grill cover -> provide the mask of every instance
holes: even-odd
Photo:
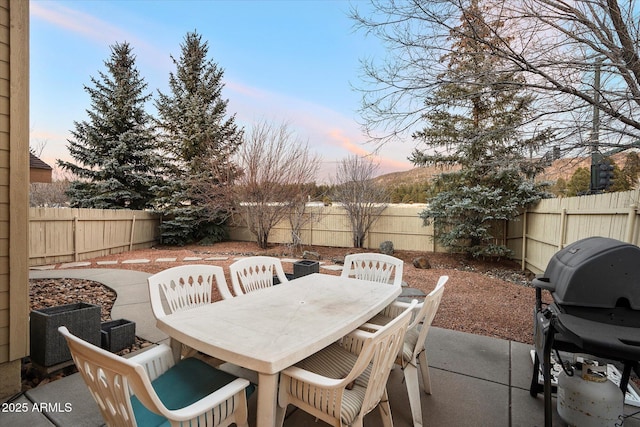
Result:
[[[550,290],[556,303],[566,305],[602,308],[613,308],[617,306],[627,306],[635,310],[640,310],[640,247],[609,238],[599,237],[591,237],[574,242],[556,253],[549,262],[543,276],[535,279],[533,285]]]

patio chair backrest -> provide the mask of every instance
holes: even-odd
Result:
[[[233,289],[236,296],[242,295],[256,290],[268,287],[273,286],[274,282],[274,276],[276,276],[281,284],[288,281],[279,258],[266,256],[253,256],[241,259],[233,263],[229,267]]]
[[[282,426],[286,406],[292,404],[334,426],[351,425],[362,426],[363,417],[379,405],[383,419],[383,425],[392,425],[390,409],[387,396],[386,387],[389,375],[403,341],[413,311],[418,303],[414,300],[408,305],[406,310],[388,323],[373,332],[357,329],[344,336],[339,342],[334,343],[282,372],[280,377],[278,426]]]
[[[434,289],[424,298],[423,302],[418,305],[418,311],[413,320],[409,326],[408,330],[412,330],[415,328],[420,328],[416,344],[413,350],[415,356],[420,352],[424,350],[425,341],[430,327],[437,312],[444,292],[445,286],[449,278],[448,276],[441,276],[438,281]]]
[[[240,426],[248,427],[246,395],[251,393],[249,382],[218,370],[202,361],[195,358],[184,359],[175,364],[171,347],[164,344],[151,348],[128,359],[118,356],[91,344],[71,334],[66,327],[61,326],[58,330],[64,337],[68,345],[74,362],[97,404],[107,426],[134,427],[138,425],[167,425],[176,426],[189,425],[228,426],[233,423]],[[170,402],[170,410],[162,401]]]
[[[228,287],[222,267],[209,265],[184,265],[170,268],[149,277],[148,282],[151,305],[155,318],[160,318],[172,313],[207,304],[212,303],[212,290],[215,285],[224,299],[233,297]],[[167,310],[163,307],[162,298],[163,294],[166,299]]]
[[[408,327],[411,317],[411,313],[416,303],[415,299],[408,309],[384,327],[372,335],[363,345],[360,359],[363,354],[372,353],[370,360],[371,370],[369,381],[363,404],[363,414],[370,412],[379,404],[381,397],[385,394],[387,381],[391,370],[404,341],[404,337]],[[366,356],[362,360],[367,361]]]
[[[402,282],[403,270],[403,261],[389,255],[374,253],[361,253],[359,254],[350,254],[345,257],[344,266],[342,272],[342,276],[347,277],[354,277],[358,279],[367,280],[383,283],[392,283],[393,285],[400,286]]]
[[[351,352],[358,355],[357,361],[347,378],[357,378],[370,366],[370,372],[366,391],[360,413],[363,416],[373,410],[380,402],[381,397],[385,395],[388,377],[403,344],[406,331],[411,320],[412,313],[417,305],[417,301],[413,300],[404,311],[388,323],[372,333],[365,333],[365,339],[362,338],[362,331],[355,331],[342,338],[341,345]]]
[[[131,391],[148,409],[159,412],[157,396],[151,396],[147,390],[152,389],[150,380],[143,366],[94,346],[71,334],[66,327],[60,327],[59,331],[65,338],[76,366],[97,403],[100,411],[107,424],[111,426],[135,426],[136,422],[131,402]],[[160,371],[165,371],[174,365],[172,354],[169,350],[166,357],[157,362],[161,365]]]

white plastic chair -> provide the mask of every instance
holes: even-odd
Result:
[[[359,254],[352,254],[345,256],[344,265],[341,275],[344,277],[354,277],[358,279],[374,281],[384,283],[390,283],[401,287],[404,261],[389,255],[374,253],[361,253]]]
[[[217,287],[223,299],[232,298],[233,296],[228,287],[222,267],[207,265],[183,265],[166,269],[147,278],[151,306],[154,316],[159,319],[172,313],[212,303],[212,293],[213,285]],[[196,353],[193,349],[180,344],[172,338],[172,345],[176,350],[175,357],[192,356]],[[163,305],[163,295],[167,301]]]
[[[113,354],[91,344],[71,334],[63,325],[58,330],[65,337],[75,363],[96,402],[107,425],[120,427],[133,426],[158,426],[169,421],[171,426],[192,425],[204,425],[218,427],[226,427],[235,422],[238,426],[248,427],[247,415],[247,388],[251,384],[247,380],[238,378],[214,368],[201,360],[189,357],[174,365],[171,349],[163,344],[128,359]]]
[[[147,278],[151,305],[154,316],[158,319],[175,312],[211,303],[213,285],[217,287],[223,299],[231,298],[233,297],[228,287],[222,267],[207,265],[185,265],[169,268]],[[162,304],[162,294],[166,298],[167,310]]]
[[[418,364],[422,379],[423,389],[426,394],[431,394],[431,384],[425,346],[428,331],[439,307],[448,277],[441,275],[435,287],[415,309],[415,315],[406,333],[402,349],[395,363],[402,366],[413,418],[414,427],[419,427],[423,426],[422,419],[418,372]],[[410,305],[402,302],[394,302],[381,313],[362,326],[366,330],[374,330],[387,323],[404,310]]]
[[[393,426],[386,388],[386,384],[392,367],[402,344],[416,300],[405,311],[386,325],[372,333],[361,330],[354,331],[341,340],[281,372],[278,398],[277,425],[282,426],[287,406],[292,404],[333,426],[363,426],[363,417],[378,406],[385,426]]]
[[[288,281],[279,258],[266,256],[251,256],[234,262],[229,267],[234,293],[238,296],[260,289],[273,286],[275,275],[282,284]]]

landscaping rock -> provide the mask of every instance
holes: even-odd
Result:
[[[394,246],[392,242],[390,241],[384,241],[380,244],[379,249],[382,254],[389,255],[393,255],[394,251]]]
[[[425,257],[423,256],[419,256],[421,257],[414,258],[412,262],[415,268],[422,269],[430,269],[431,267],[429,260]]]
[[[304,251],[302,255],[302,258],[305,259],[316,260],[320,260],[320,255],[318,252],[308,251]]]

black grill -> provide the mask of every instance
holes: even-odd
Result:
[[[552,349],[574,353],[584,353],[600,358],[622,362],[624,367],[620,388],[626,391],[632,368],[639,375],[638,362],[640,358],[640,248],[617,240],[601,237],[592,237],[575,242],[556,253],[549,262],[543,276],[534,279],[532,283],[536,288],[536,305],[534,327],[536,354],[530,392],[533,397],[544,390],[545,402],[545,426],[551,426],[551,401],[550,354]],[[554,302],[545,307],[542,301],[543,289],[551,293]],[[537,379],[540,362],[544,376],[544,385],[540,386]]]

